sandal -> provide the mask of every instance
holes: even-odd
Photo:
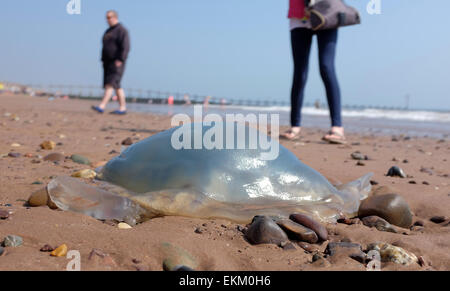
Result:
[[[324,136],[322,139],[322,140],[327,142],[331,144],[345,144],[347,143],[346,139],[344,135],[338,132],[334,131],[329,131],[327,135],[336,136],[336,138],[332,137],[328,137]]]
[[[301,133],[301,129],[299,132],[295,133],[291,130],[288,130],[288,131],[282,134],[280,134],[280,138],[281,140],[296,141],[300,139]],[[289,134],[289,135],[293,134],[293,136],[291,137],[287,137],[286,135]]]
[[[126,115],[127,113],[127,111],[123,111],[117,110],[112,112],[109,114],[118,115]]]
[[[92,106],[91,109],[99,113],[104,113],[104,110],[102,109],[98,106]]]

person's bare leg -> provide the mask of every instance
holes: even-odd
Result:
[[[111,98],[114,91],[114,88],[110,85],[106,85],[105,88],[104,96],[100,105],[99,106],[103,111],[106,107]]]
[[[119,110],[122,111],[122,112],[127,110],[126,103],[126,98],[125,93],[123,89],[124,88],[119,88],[121,89],[117,89],[116,92],[118,97],[119,105]]]

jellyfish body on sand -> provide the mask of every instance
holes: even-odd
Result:
[[[80,180],[68,177],[58,177],[50,182],[47,188],[50,200],[61,209],[83,213],[98,219],[115,219],[134,224],[157,216],[183,216],[201,218],[220,218],[242,223],[250,222],[255,215],[265,215],[277,217],[287,217],[293,213],[303,213],[311,215],[323,222],[333,222],[343,215],[350,217],[356,216],[361,200],[366,198],[370,190],[370,178],[372,174],[368,174],[357,180],[336,188],[321,174],[303,163],[290,151],[255,128],[246,126],[239,137],[236,129],[232,135],[217,130],[212,140],[229,141],[233,139],[232,144],[237,148],[191,149],[186,148],[176,149],[173,145],[173,135],[182,129],[191,133],[192,146],[195,138],[199,133],[203,138],[213,126],[202,124],[200,132],[191,124],[186,124],[167,131],[161,132],[131,146],[107,163],[99,172],[99,181],[87,184]],[[252,144],[251,139],[256,137],[259,141],[265,138],[278,148],[278,155],[272,159],[261,158],[268,150],[261,147],[259,142]],[[237,147],[238,138],[244,143]]]

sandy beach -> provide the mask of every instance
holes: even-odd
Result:
[[[41,207],[27,207],[26,202],[31,193],[42,188],[55,176],[70,175],[76,171],[94,167],[115,157],[121,150],[123,140],[130,137],[135,143],[170,127],[170,116],[139,113],[131,113],[125,116],[98,115],[89,109],[94,103],[88,101],[55,99],[3,94],[0,98],[0,209],[9,212],[9,217],[0,221],[0,236],[17,235],[23,237],[23,245],[16,248],[8,247],[0,258],[0,270],[65,270],[68,260],[64,257],[53,257],[39,250],[46,244],[55,247],[65,243],[70,250],[78,250],[81,255],[81,270],[163,270],[162,263],[167,253],[166,244],[186,250],[198,263],[198,270],[365,270],[366,266],[348,257],[332,260],[326,266],[312,262],[313,255],[296,244],[294,250],[287,250],[274,245],[252,245],[247,242],[236,224],[225,220],[206,220],[178,217],[156,218],[128,229],[119,229],[115,223],[106,223],[84,215]],[[349,145],[330,145],[322,142],[323,129],[305,128],[302,140],[295,142],[281,142],[301,160],[324,175],[333,183],[347,183],[373,171],[374,191],[399,194],[407,201],[414,215],[413,222],[420,221],[424,226],[401,230],[397,233],[383,232],[357,223],[350,225],[342,223],[326,226],[332,242],[349,241],[360,244],[365,248],[368,244],[380,241],[398,246],[422,258],[425,264],[416,263],[407,267],[393,263],[382,263],[382,270],[450,270],[450,198],[449,175],[450,145],[447,140],[427,138],[381,136],[368,133],[348,134]],[[68,159],[56,164],[41,159],[51,153],[60,153],[66,156],[77,154],[85,156],[94,164],[90,167],[77,164]],[[403,169],[409,178],[387,177],[386,172],[395,164]],[[350,156],[358,150],[369,158],[360,165]],[[56,142],[54,150],[42,150],[39,145],[45,141]],[[438,224],[429,220],[435,216],[445,216],[445,221]],[[93,249],[101,250],[102,256],[89,258]],[[322,253],[329,242],[315,245]]]

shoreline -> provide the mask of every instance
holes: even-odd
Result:
[[[134,143],[170,127],[170,116],[131,112],[125,116],[100,115],[90,110],[91,101],[57,99],[50,101],[45,98],[0,94],[0,128],[2,136],[0,144],[0,209],[12,212],[7,220],[0,220],[0,235],[2,239],[9,234],[20,235],[25,241],[19,248],[6,248],[6,253],[0,257],[0,270],[64,270],[68,259],[51,257],[40,250],[46,244],[57,246],[66,243],[71,250],[80,250],[83,270],[162,270],[164,251],[162,244],[167,242],[185,249],[199,261],[199,270],[365,270],[365,266],[349,258],[342,259],[325,268],[311,262],[313,256],[295,244],[295,250],[287,251],[273,245],[250,245],[237,229],[237,225],[224,220],[207,220],[178,217],[166,217],[154,219],[127,230],[79,214],[52,210],[47,207],[29,208],[23,204],[33,192],[42,188],[50,181],[52,176],[69,175],[78,170],[94,167],[76,164],[68,159],[57,164],[43,161],[42,157],[54,152],[68,156],[79,153],[95,164],[108,161],[121,151],[123,140],[130,137]],[[414,214],[413,222],[421,220],[425,227],[420,231],[406,229],[397,234],[377,231],[360,224],[350,225],[340,224],[327,226],[332,241],[351,241],[365,246],[376,241],[383,241],[397,245],[425,259],[427,266],[422,267],[417,264],[407,267],[391,263],[383,263],[382,270],[450,270],[450,227],[431,222],[430,218],[438,214],[449,218],[450,201],[449,172],[450,147],[448,141],[429,137],[399,137],[395,140],[389,135],[376,135],[372,133],[347,133],[349,144],[344,146],[329,145],[320,141],[325,129],[307,127],[299,142],[280,142],[304,162],[321,173],[333,183],[353,181],[369,172],[375,172],[374,180],[378,183],[373,190],[397,193],[406,199]],[[405,179],[395,178],[385,176],[389,168],[398,164],[410,177]],[[350,156],[355,150],[370,156],[363,166],[357,166]],[[92,249],[99,249],[108,254],[112,261],[88,259]],[[53,141],[57,144],[54,150],[42,150],[38,145],[47,140]],[[316,246],[322,251],[326,248],[326,242]],[[17,157],[3,156],[13,152],[21,155]],[[203,229],[201,234],[194,232],[198,228]]]

